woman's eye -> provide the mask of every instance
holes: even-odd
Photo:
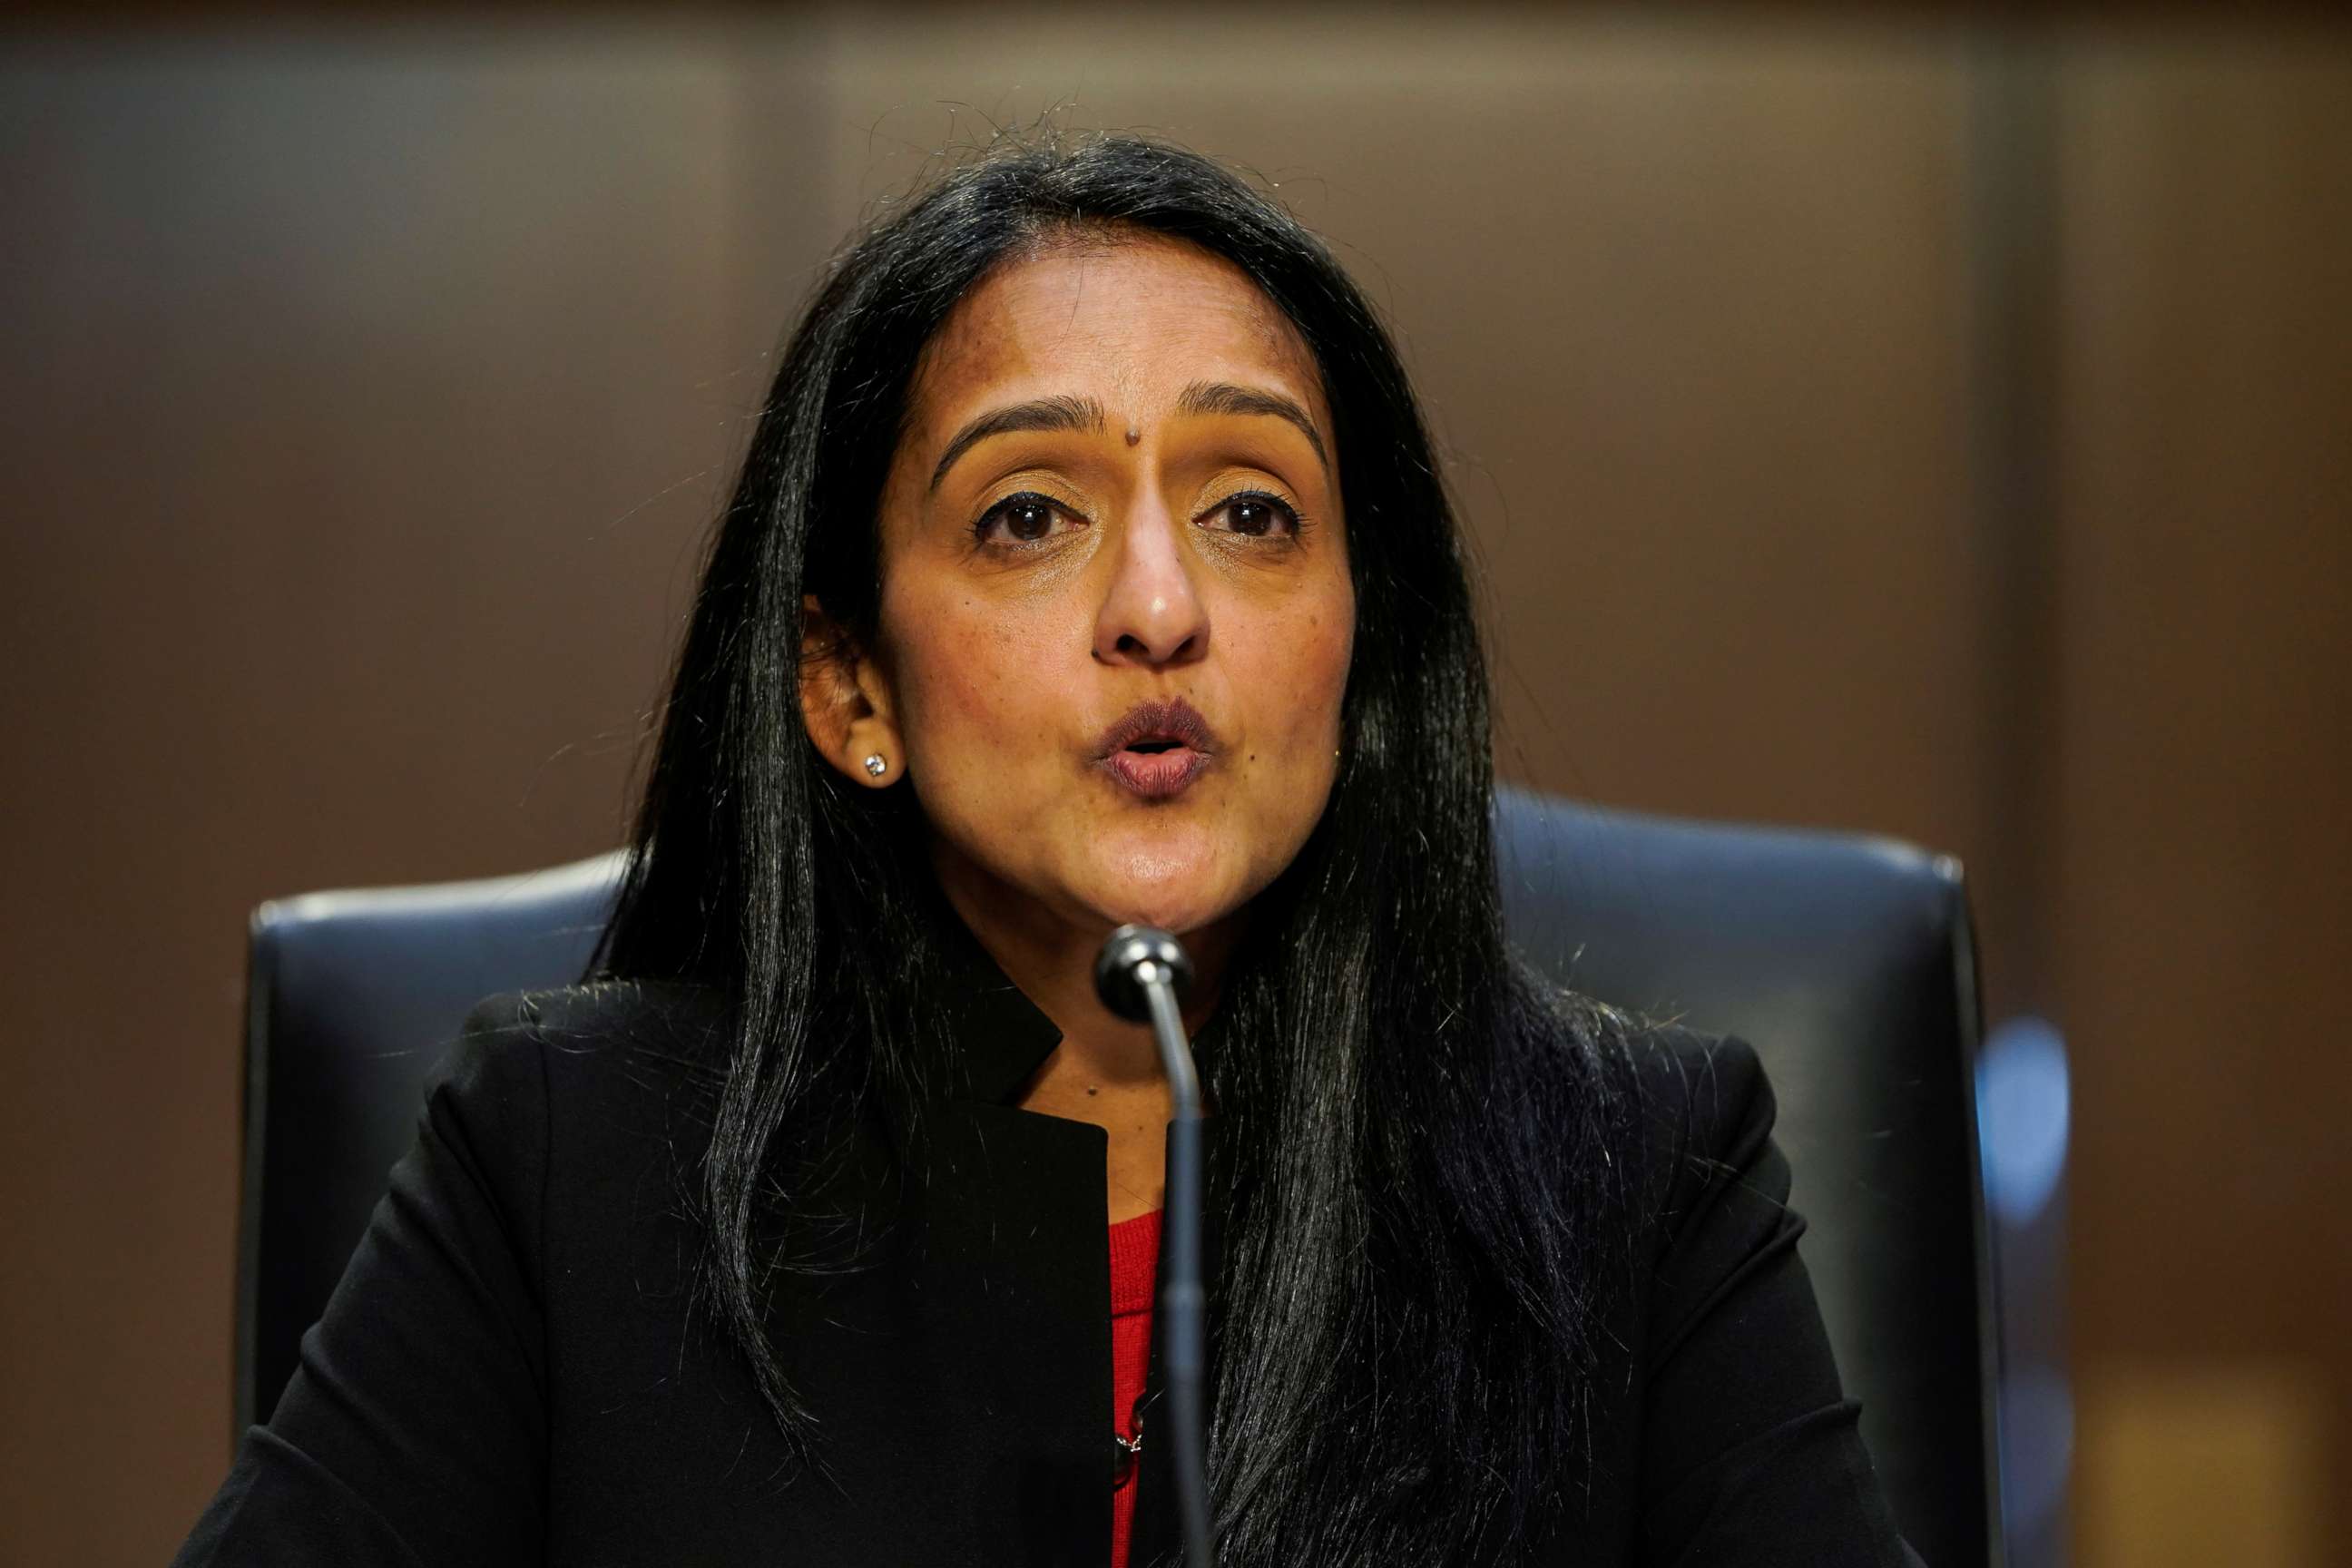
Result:
[[[1065,532],[1078,525],[1078,520],[1066,508],[1041,494],[1024,492],[1007,497],[990,507],[974,524],[974,535],[982,542],[1034,542],[1056,532]]]
[[[1246,492],[1230,498],[1203,516],[1204,526],[1249,537],[1296,533],[1299,521],[1297,512],[1290,505],[1273,496],[1260,492]]]

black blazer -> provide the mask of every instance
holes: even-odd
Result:
[[[778,1280],[770,1328],[793,1383],[820,1420],[822,1473],[793,1466],[737,1352],[699,1316],[689,1288],[698,1240],[687,1217],[714,1082],[701,1042],[728,1021],[724,997],[701,987],[614,983],[486,1000],[433,1076],[417,1131],[268,1425],[247,1431],[230,1473],[175,1560],[180,1563],[1105,1564],[1111,1526],[1112,1399],[1103,1131],[1009,1104],[1059,1032],[959,930],[959,978],[944,1003],[961,1052],[925,1083],[925,1179],[909,1180],[889,1138],[857,1136],[834,1188],[800,1210],[811,1241],[859,1266]],[[1751,1049],[1738,1040],[1662,1027],[1639,1062],[1643,1139],[1620,1153],[1640,1169],[1639,1279],[1601,1341],[1616,1360],[1593,1380],[1591,1472],[1545,1559],[1565,1563],[1894,1563],[1906,1562],[1841,1389],[1797,1245],[1787,1165],[1769,1138],[1774,1103]],[[1169,1456],[1146,1424],[1131,1560],[1141,1568],[1176,1548]],[[1204,1237],[1211,1280],[1220,1257],[1213,1213]]]

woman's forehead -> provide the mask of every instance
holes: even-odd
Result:
[[[1060,244],[993,270],[958,304],[927,348],[911,392],[909,429],[935,440],[985,404],[1049,396],[1089,398],[1120,416],[1153,417],[1172,410],[1183,389],[1205,381],[1258,385],[1302,403],[1328,428],[1320,380],[1311,352],[1281,309],[1233,263],[1180,240],[1152,237]]]

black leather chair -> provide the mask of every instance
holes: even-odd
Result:
[[[1506,791],[1498,804],[1504,890],[1512,938],[1541,969],[1616,1005],[1747,1037],[1760,1052],[1780,1098],[1779,1138],[1797,1173],[1792,1202],[1811,1222],[1803,1247],[1848,1390],[1864,1403],[1864,1430],[1906,1536],[1931,1565],[1999,1562],[1994,1406],[1998,1338],[1973,1118],[1978,987],[1969,910],[1958,863],[1887,839],[1668,820]],[[431,887],[316,894],[262,905],[252,919],[236,1371],[236,1427],[267,1418],[415,1126],[424,1079],[476,999],[499,991],[560,986],[577,977],[593,945],[621,865],[617,853],[530,875]]]

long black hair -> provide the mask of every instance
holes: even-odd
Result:
[[[779,1129],[828,1083],[886,1098],[924,1052],[949,1048],[921,1001],[940,972],[943,910],[911,792],[848,786],[806,739],[799,700],[803,595],[814,594],[853,638],[874,637],[880,592],[876,514],[919,354],[954,306],[988,272],[1059,241],[1151,234],[1188,242],[1237,265],[1291,320],[1318,365],[1332,421],[1358,616],[1342,720],[1343,760],[1324,815],[1293,864],[1262,894],[1220,1000],[1221,1049],[1202,1065],[1221,1120],[1225,1258],[1209,1460],[1223,1560],[1232,1564],[1509,1561],[1586,1460],[1577,1416],[1611,1264],[1609,1179],[1618,1015],[1533,981],[1506,948],[1495,878],[1488,688],[1462,542],[1422,415],[1388,332],[1328,249],[1278,205],[1210,160],[1149,139],[1105,135],[1000,139],[865,228],[837,255],[785,350],[731,499],[719,520],[660,725],[625,883],[591,977],[679,978],[727,988],[738,1004],[700,1184],[709,1238],[704,1289],[788,1438],[807,1439],[810,1423],[761,1328],[769,1270],[759,1223],[793,1157]]]

